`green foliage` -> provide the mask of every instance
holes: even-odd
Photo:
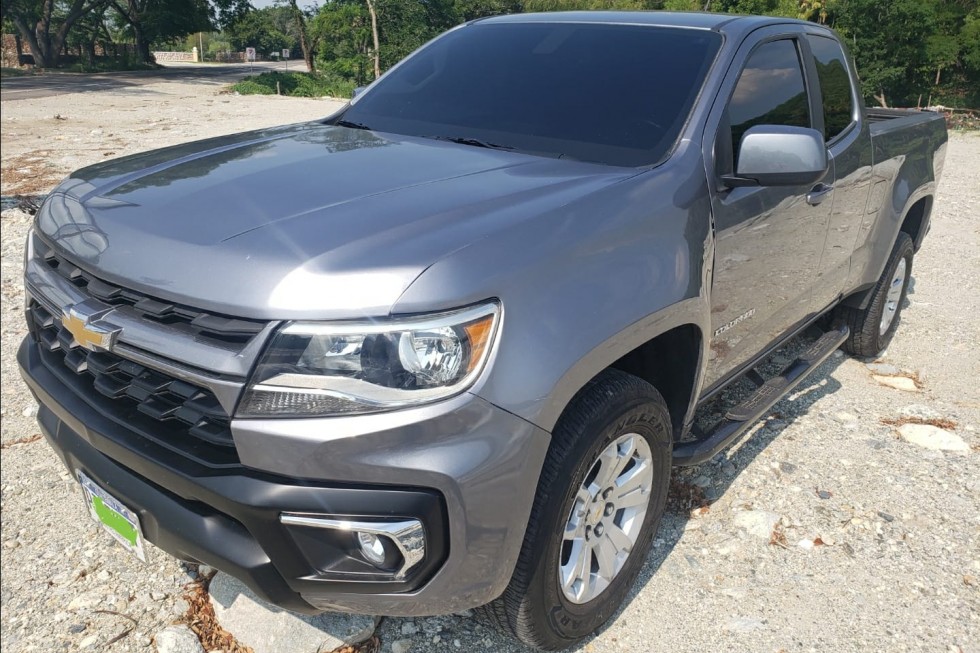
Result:
[[[370,20],[364,1],[333,1],[324,5],[308,25],[310,35],[321,44],[317,56],[318,69],[336,78],[350,81],[355,86],[365,85],[373,79],[373,66],[370,55],[372,44]]]
[[[232,22],[223,34],[234,51],[241,51],[248,47],[255,47],[258,53],[264,57],[269,57],[283,49],[294,50],[298,45],[298,36],[295,30],[295,24],[288,7],[276,6],[252,11]]]
[[[250,76],[231,86],[231,90],[243,95],[256,94],[269,95],[278,94],[296,97],[351,97],[354,87],[353,83],[317,73],[295,72],[267,72],[254,76]]]
[[[919,103],[936,102],[958,106],[980,106],[980,64],[980,53],[980,9],[977,0],[890,0],[886,3],[875,0],[835,0],[828,5],[831,24],[841,33],[854,55],[861,78],[863,92],[867,101],[885,102],[893,106],[915,106]]]

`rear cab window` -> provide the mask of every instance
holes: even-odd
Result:
[[[840,44],[832,38],[807,34],[806,38],[813,56],[822,97],[822,105],[825,128],[825,137],[827,142],[833,141],[854,123],[855,109],[851,83],[844,53]]]

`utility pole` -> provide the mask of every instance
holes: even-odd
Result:
[[[205,61],[203,46],[203,39],[202,32],[199,31],[199,37],[200,55],[201,63]]]

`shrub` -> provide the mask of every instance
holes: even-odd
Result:
[[[230,89],[241,94],[262,94],[266,95],[279,93],[285,95],[296,97],[350,97],[354,87],[353,83],[316,73],[296,72],[267,72],[254,76],[250,76],[233,85]]]

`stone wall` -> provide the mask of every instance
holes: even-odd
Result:
[[[13,34],[2,34],[2,42],[0,42],[0,64],[4,67],[14,68],[19,67],[18,56],[15,37]]]
[[[167,61],[174,62],[192,62],[197,61],[196,53],[192,52],[152,52],[153,56],[156,62],[163,62]]]

